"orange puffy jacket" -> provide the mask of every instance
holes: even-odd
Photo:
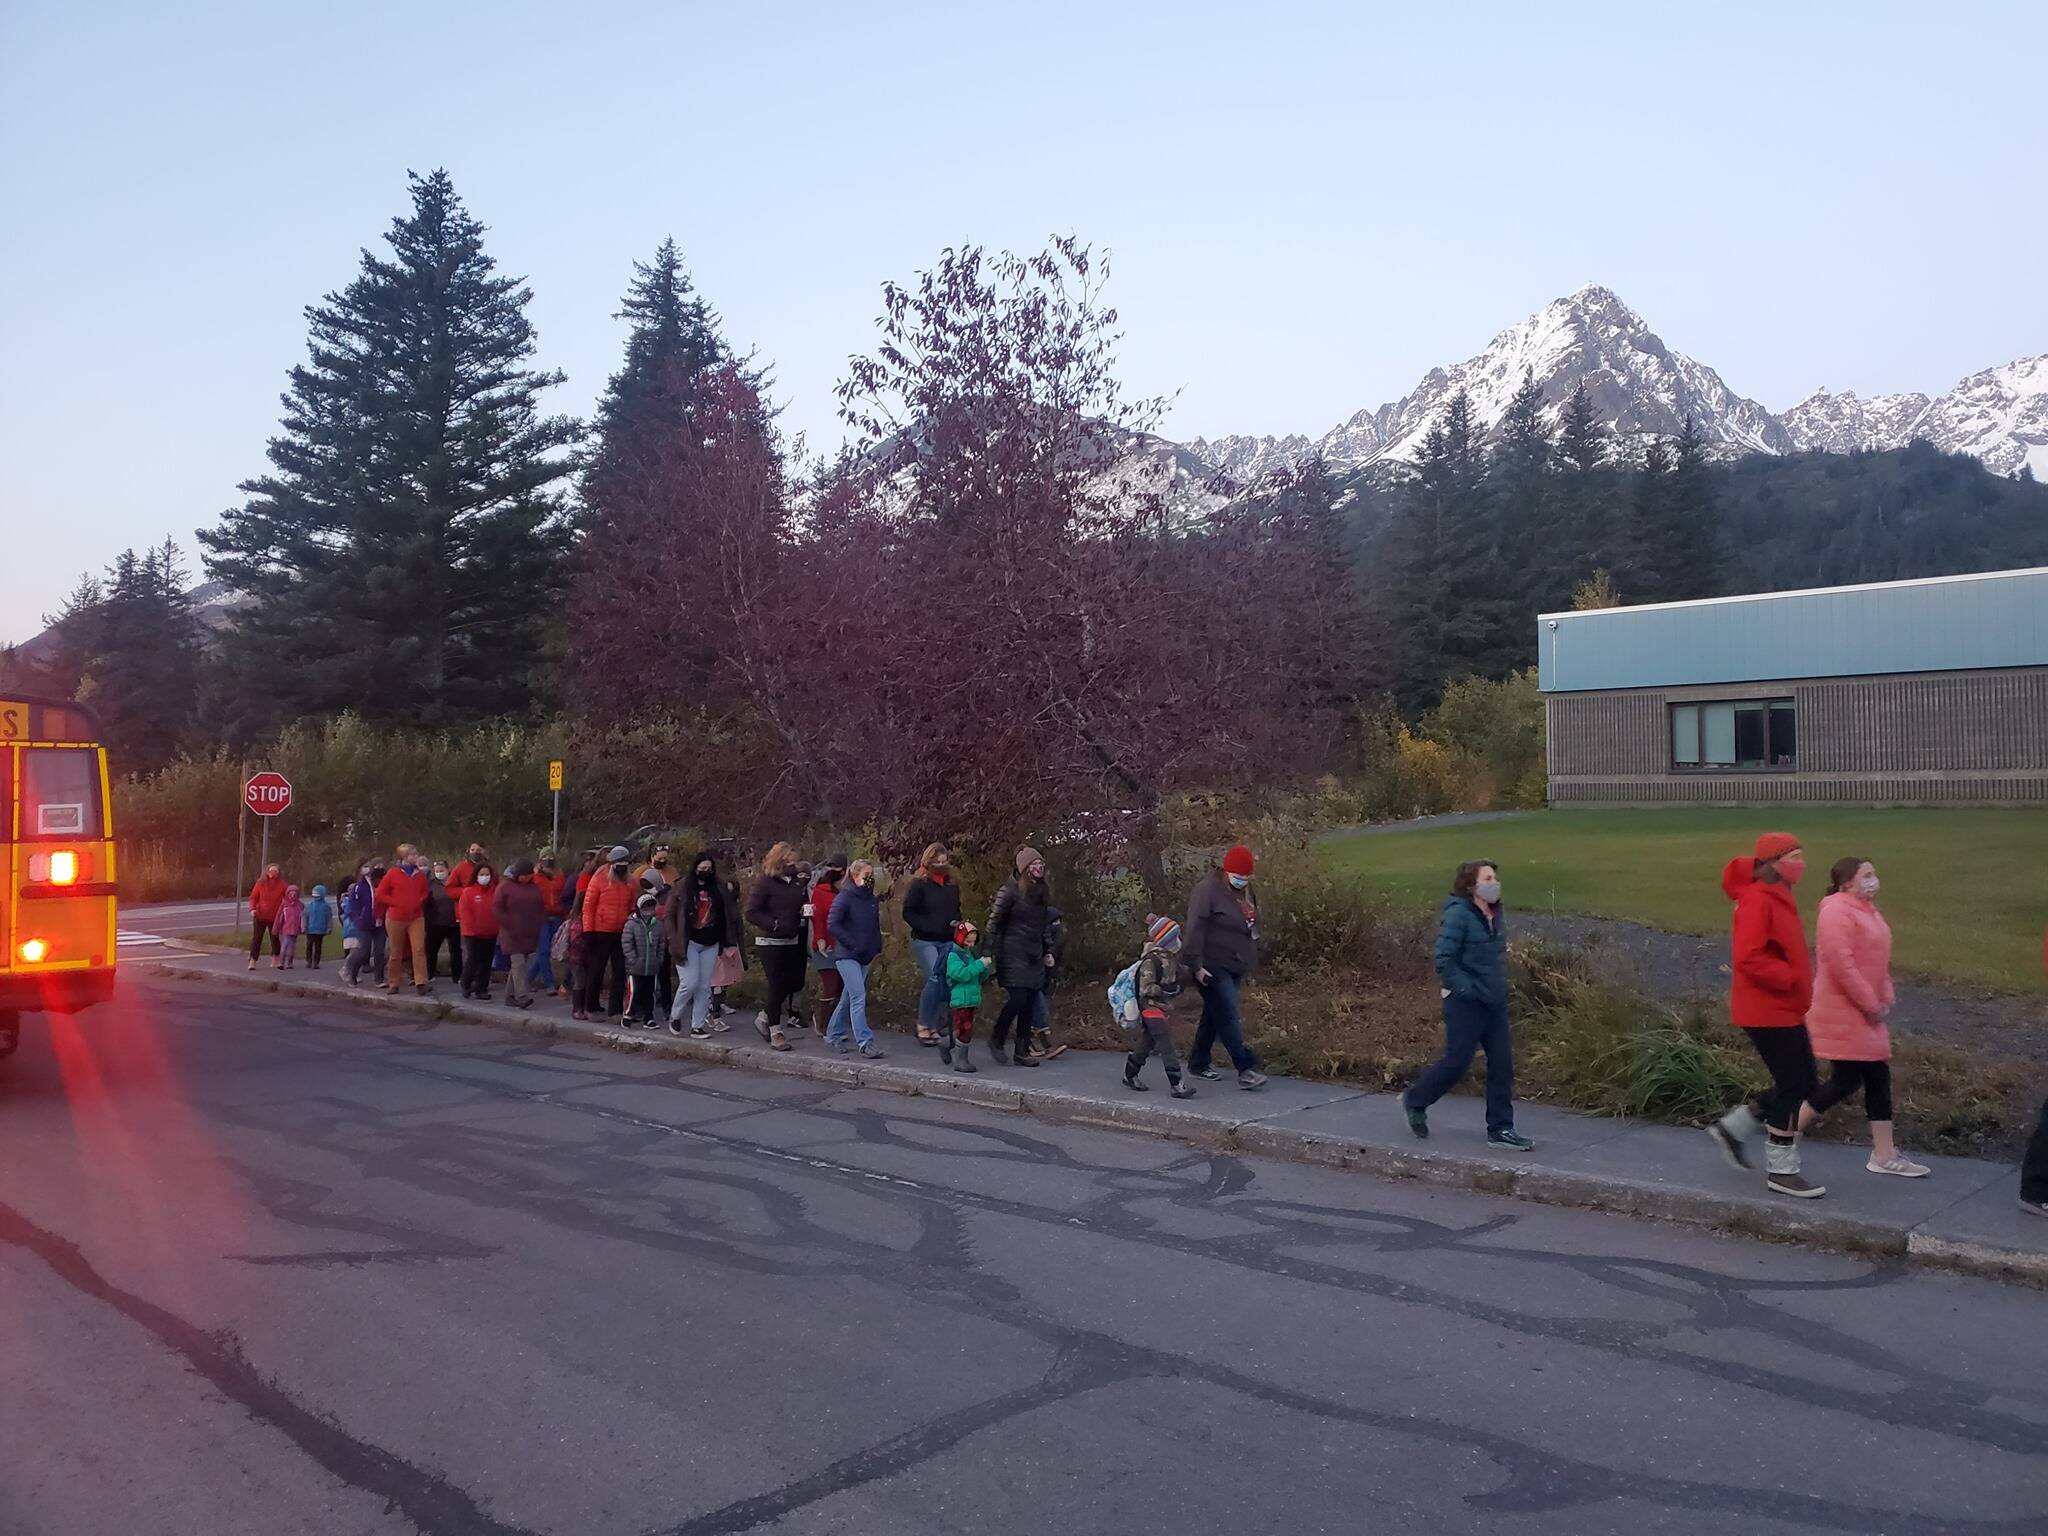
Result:
[[[599,870],[586,882],[582,899],[583,926],[587,932],[620,933],[633,912],[640,888],[638,882],[630,877],[617,878],[607,866]]]

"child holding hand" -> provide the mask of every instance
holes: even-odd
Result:
[[[979,935],[973,924],[963,919],[954,924],[952,945],[946,958],[945,977],[948,985],[951,1027],[940,1039],[940,1058],[956,1072],[973,1073],[977,1071],[970,1059],[971,1040],[976,1013],[981,1003],[984,979],[994,971],[994,959],[973,954]]]

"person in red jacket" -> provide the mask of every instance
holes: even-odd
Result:
[[[430,993],[426,941],[426,908],[430,893],[430,875],[426,864],[413,844],[399,845],[396,860],[375,889],[375,907],[388,934],[387,991],[396,993],[409,955],[417,993],[424,995]]]
[[[829,929],[829,912],[848,869],[848,856],[841,851],[828,854],[819,868],[803,912],[809,927],[812,965],[818,974],[819,985],[813,1005],[813,1026],[816,1034],[824,1036],[843,989],[843,982],[835,967],[836,951]]]
[[[457,913],[462,949],[461,991],[464,996],[485,999],[489,996],[493,962],[500,925],[495,909],[495,871],[487,859],[479,859],[471,866],[468,878],[457,897]]]
[[[472,842],[468,848],[466,857],[451,869],[444,883],[446,889],[454,895],[474,883],[477,872],[488,864],[487,852],[480,843]]]
[[[542,924],[538,939],[538,947],[531,959],[531,979],[544,992],[554,992],[557,984],[552,965],[551,956],[554,935],[567,914],[567,893],[568,877],[552,855],[543,855],[531,878],[531,883],[540,893],[542,905]]]
[[[1805,873],[1804,853],[1796,837],[1774,831],[1758,837],[1753,856],[1734,859],[1725,867],[1721,885],[1735,905],[1731,949],[1731,1018],[1753,1044],[1770,1075],[1772,1084],[1756,1106],[1741,1104],[1708,1127],[1708,1133],[1736,1168],[1750,1167],[1745,1144],[1760,1125],[1766,1130],[1767,1187],[1796,1198],[1817,1198],[1826,1189],[1801,1177],[1797,1132],[1800,1109],[1818,1090],[1817,1066],[1805,1019],[1812,1002],[1812,967],[1803,924],[1791,890]]]
[[[585,1020],[595,1013],[602,995],[607,1020],[616,1024],[624,1012],[626,978],[621,933],[632,915],[641,888],[630,872],[631,853],[624,846],[613,846],[604,865],[584,882],[581,899],[584,986],[573,1016]]]
[[[249,909],[252,921],[252,934],[247,969],[256,969],[264,937],[269,934],[273,961],[280,959],[280,940],[274,928],[279,909],[283,902],[288,886],[278,865],[271,863],[254,883],[249,893]]]

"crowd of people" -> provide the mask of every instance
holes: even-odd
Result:
[[[273,967],[321,966],[326,937],[340,925],[344,979],[381,978],[387,991],[430,991],[443,951],[465,997],[489,998],[502,971],[505,1006],[531,1008],[538,988],[569,1000],[574,1018],[704,1037],[728,1031],[726,996],[755,958],[766,996],[753,1025],[773,1050],[788,1051],[805,1017],[831,1048],[877,1059],[885,1054],[869,1019],[868,976],[884,945],[875,865],[834,851],[813,865],[781,841],[766,852],[747,892],[712,849],[675,866],[669,848],[593,850],[571,871],[550,855],[512,860],[501,874],[479,843],[451,867],[404,843],[391,861],[364,859],[336,903],[322,884],[305,896],[272,864],[249,892],[251,969],[268,941]],[[1826,1192],[1802,1173],[1798,1138],[1819,1118],[1861,1093],[1870,1132],[1869,1173],[1918,1180],[1931,1170],[1899,1153],[1893,1129],[1891,932],[1877,903],[1880,879],[1870,860],[1847,856],[1832,865],[1811,951],[1792,890],[1805,875],[1805,851],[1791,834],[1771,832],[1724,868],[1720,883],[1733,905],[1730,1013],[1769,1075],[1769,1089],[1712,1122],[1707,1132],[1729,1162],[1746,1171],[1761,1132],[1767,1188],[1803,1200]],[[981,929],[966,918],[947,847],[935,842],[920,857],[899,902],[920,980],[915,1036],[955,1072],[973,1073],[975,1030],[990,983],[1001,994],[982,1051],[992,1065],[1033,1068],[1055,1056],[1049,1001],[1058,982],[1065,930],[1042,853],[1021,847]],[[1121,1079],[1137,1092],[1155,1055],[1174,1098],[1192,1097],[1195,1079],[1219,1081],[1218,1048],[1245,1089],[1268,1081],[1244,1033],[1239,990],[1258,964],[1261,915],[1252,850],[1233,846],[1194,887],[1184,921],[1148,914],[1137,957],[1108,986],[1109,1012],[1129,1044]],[[1516,1127],[1506,919],[1499,865],[1478,859],[1458,866],[1433,945],[1444,1029],[1444,1050],[1398,1098],[1412,1134],[1429,1136],[1428,1110],[1484,1056],[1486,1142],[1510,1153],[1534,1149]],[[2048,1216],[2048,1106],[2044,1106],[2023,1165],[2022,1206]],[[1186,1063],[1175,1048],[1171,1014],[1190,986],[1201,1003]]]

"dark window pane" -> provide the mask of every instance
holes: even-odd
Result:
[[[1796,710],[1790,702],[1776,702],[1771,706],[1769,725],[1770,760],[1774,766],[1791,766],[1796,763],[1797,751]]]
[[[1768,744],[1767,706],[1760,704],[1745,704],[1737,706],[1735,713],[1735,759],[1738,766],[1749,767],[1763,766],[1767,762]]]
[[[29,748],[23,754],[23,780],[21,790],[21,835],[25,838],[98,837],[101,829],[100,801],[96,753],[89,749]]]

